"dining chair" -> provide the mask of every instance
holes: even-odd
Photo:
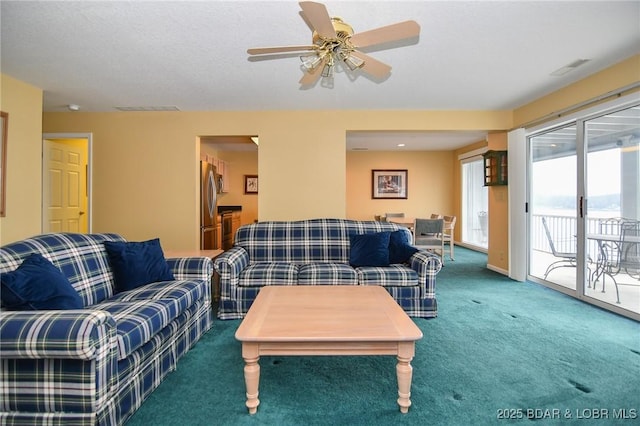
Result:
[[[385,213],[385,216],[388,218],[404,218],[405,216],[405,214],[403,213]]]
[[[456,222],[456,216],[451,216],[443,215],[444,225],[444,229],[443,233],[444,239],[445,244],[449,243],[449,254],[452,261],[454,260],[454,230]]]
[[[443,218],[443,216],[439,214],[431,214],[430,218],[433,219],[439,219]]]
[[[418,247],[418,248],[437,252],[444,266],[444,219],[422,219],[416,218],[414,222],[414,246]]]

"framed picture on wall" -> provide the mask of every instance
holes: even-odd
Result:
[[[404,170],[372,170],[372,199],[407,199],[408,177],[408,172],[405,168]]]
[[[244,189],[244,193],[247,194],[258,194],[258,176],[256,175],[245,175],[244,178],[245,182]]]
[[[6,214],[6,167],[8,127],[8,113],[4,112],[0,112],[0,217],[4,217]]]

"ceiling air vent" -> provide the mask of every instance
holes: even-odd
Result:
[[[126,112],[137,111],[179,111],[178,107],[174,106],[116,106],[115,109],[122,111],[128,111]]]
[[[573,70],[586,63],[590,61],[590,59],[577,59],[571,63],[564,66],[551,73],[550,75],[555,77],[562,76]]]

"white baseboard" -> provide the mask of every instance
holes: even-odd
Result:
[[[487,268],[493,271],[504,275],[509,276],[509,271],[490,264],[487,264]]]

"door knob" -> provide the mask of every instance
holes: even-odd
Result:
[[[84,211],[80,211],[79,214],[81,216],[85,214],[85,212]]]

